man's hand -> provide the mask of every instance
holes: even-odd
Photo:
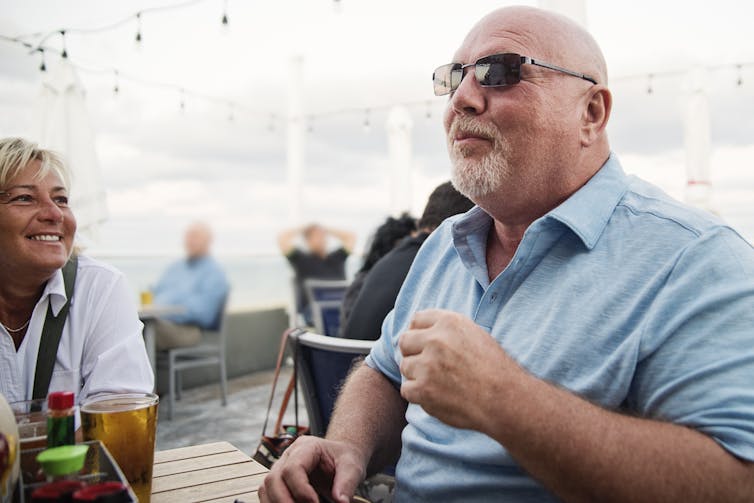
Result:
[[[401,335],[399,346],[403,356],[399,369],[406,380],[401,385],[401,395],[409,402],[420,405],[427,413],[454,427],[488,432],[495,415],[492,411],[504,395],[505,383],[528,375],[507,355],[494,338],[471,320],[457,313],[439,310],[429,310],[416,313],[407,332]]]
[[[324,228],[325,232],[337,238],[341,243],[343,248],[349,253],[353,251],[356,241],[356,235],[349,231],[339,229],[331,228]]]
[[[306,436],[297,439],[284,453],[280,460],[275,463],[259,489],[260,502],[302,502],[319,503],[319,493],[339,503],[348,503],[356,488],[366,475],[367,460],[364,453],[349,443],[332,441],[314,437]]]

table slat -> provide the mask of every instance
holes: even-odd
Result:
[[[154,494],[152,500],[161,503],[178,503],[214,501],[232,501],[240,495],[249,493],[255,491],[264,480],[266,473],[229,480],[221,481]]]
[[[197,458],[183,459],[167,463],[154,464],[153,478],[156,478],[179,473],[192,472],[214,467],[231,465],[248,462],[250,458],[242,452],[236,450],[231,452],[203,456]]]
[[[241,494],[230,497],[208,500],[202,503],[233,503],[237,499],[245,503],[259,503],[259,497],[257,491],[254,492]]]
[[[266,474],[267,469],[261,465],[253,461],[249,460],[247,462],[225,466],[218,466],[190,472],[179,473],[171,475],[154,477],[153,480],[152,490],[153,494],[169,491],[182,488],[237,478],[246,477],[261,474]]]
[[[155,464],[163,463],[209,455],[226,452],[239,451],[233,445],[227,442],[217,442],[215,443],[206,444],[156,452],[155,455]]]

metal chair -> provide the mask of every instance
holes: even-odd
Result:
[[[319,302],[312,302],[310,303],[314,325],[317,333],[332,337],[336,337],[339,331],[341,315],[342,301],[323,301]]]
[[[338,301],[342,302],[349,284],[348,280],[333,280],[311,279],[305,279],[304,284],[305,294],[309,302]]]
[[[217,330],[202,330],[201,342],[197,345],[166,350],[167,365],[169,376],[169,393],[168,397],[169,407],[167,416],[168,420],[172,420],[176,400],[180,400],[182,386],[181,371],[194,368],[217,365],[219,369],[222,400],[222,405],[227,406],[227,378],[226,355],[227,303],[227,298],[221,312]]]
[[[311,433],[317,436],[324,436],[327,429],[338,393],[355,360],[369,353],[375,341],[345,339],[306,332],[294,331],[288,336],[288,343],[297,365],[297,375],[304,397]]]
[[[305,294],[307,297],[312,320],[315,328],[318,333],[330,336],[337,336],[340,324],[340,314],[342,305],[349,283],[347,280],[330,280],[308,279],[304,281]]]

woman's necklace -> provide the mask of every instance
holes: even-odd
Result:
[[[28,318],[30,319],[20,327],[16,329],[12,329],[1,322],[0,323],[4,329],[8,332],[12,334],[18,333],[26,329],[29,324],[32,318]]]

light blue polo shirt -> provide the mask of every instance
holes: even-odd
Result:
[[[535,376],[557,384],[605,408],[686,425],[707,434],[734,455],[754,462],[754,250],[741,236],[709,214],[686,207],[639,178],[626,176],[614,154],[587,184],[556,208],[530,225],[509,266],[490,284],[485,260],[486,242],[492,219],[478,207],[447,221],[429,237],[417,256],[392,311],[383,323],[383,333],[366,362],[397,385],[401,384],[399,339],[416,311],[431,308],[448,309],[469,317],[490,333],[515,360]],[[502,445],[481,433],[453,428],[426,414],[421,407],[409,404],[402,439],[402,453],[397,469],[397,501],[532,502],[556,501],[555,497],[520,469]],[[458,395],[458,407],[474,407]]]

